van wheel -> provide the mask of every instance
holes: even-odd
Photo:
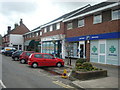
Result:
[[[38,64],[37,63],[33,63],[32,66],[33,68],[37,68],[38,66]]]
[[[58,67],[62,67],[62,65],[59,61],[56,65]]]
[[[14,60],[17,61],[18,59],[18,57],[15,57]]]
[[[20,63],[24,64],[26,62],[23,58],[22,60],[21,58]]]

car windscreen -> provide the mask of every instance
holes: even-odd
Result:
[[[27,52],[26,51],[26,55],[29,56],[33,53]]]

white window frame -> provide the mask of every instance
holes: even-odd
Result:
[[[78,27],[82,27],[85,26],[85,22],[84,19],[79,19],[78,22]]]
[[[45,34],[47,32],[47,28],[45,26],[44,31]]]
[[[42,31],[40,31],[40,36],[42,36]]]
[[[73,23],[71,22],[67,24],[67,30],[74,28],[73,27]],[[69,26],[70,26],[70,27],[69,28]]]
[[[94,15],[93,20],[93,24],[102,23],[102,15],[100,14],[96,15]],[[98,21],[98,19],[99,19],[99,20]]]
[[[36,36],[38,36],[38,32],[36,32]]]
[[[57,23],[56,26],[56,30],[60,29],[60,23]]]
[[[120,19],[120,9],[118,10],[112,10],[112,20],[115,20]]]
[[[53,31],[53,26],[51,24],[50,29],[50,31]]]

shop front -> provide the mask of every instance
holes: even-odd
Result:
[[[66,57],[68,57],[68,53],[70,53],[69,57],[74,58],[85,58],[86,56],[85,57],[86,51],[85,53],[86,45],[85,41],[78,41],[76,42],[68,42],[68,45],[66,45]]]
[[[107,33],[94,35],[81,36],[68,38],[65,39],[70,43],[77,42],[79,42],[78,48],[77,49],[75,44],[73,47],[73,50],[71,47],[71,49],[73,52],[78,51],[80,55],[78,55],[78,57],[83,58],[90,58],[90,62],[92,62],[104,64],[119,65],[120,65],[119,60],[120,56],[119,54],[120,50],[119,46],[120,42],[120,32],[115,32],[111,33]],[[74,49],[76,48],[76,50]],[[76,54],[77,56],[77,53]],[[74,56],[75,58],[75,55]]]
[[[41,44],[42,42],[41,48],[41,52],[44,53],[49,53],[54,55],[60,58],[64,58],[64,49],[63,51],[64,47],[64,35],[59,36],[61,35],[53,35],[55,36],[50,36],[41,38]]]

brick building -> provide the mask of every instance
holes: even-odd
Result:
[[[22,18],[20,21],[20,25],[16,24],[15,25],[14,29],[11,30],[11,26],[8,26],[7,34],[3,36],[3,46],[5,47],[9,46],[14,47],[19,50],[23,50],[23,34],[29,32],[29,30],[23,23]]]
[[[71,55],[71,57],[76,58],[87,58],[88,61],[93,62],[99,63],[108,64],[118,65],[118,58],[120,57],[118,53],[120,51],[119,47],[120,35],[118,24],[120,21],[120,12],[119,3],[111,2],[103,2],[92,6],[88,5],[86,5],[86,6],[66,14],[46,24],[42,25],[28,33],[24,34],[24,36],[25,44],[29,45],[33,40],[38,40],[40,43],[40,50],[38,51],[42,52],[55,54],[59,57],[65,58],[66,55],[67,57],[66,48],[66,44],[67,42],[70,47]]]
[[[120,23],[120,9],[118,3],[110,2],[103,2],[85,9],[80,12],[73,15],[74,16],[69,17],[63,21],[65,24],[66,37],[67,41],[71,44],[72,48],[71,47],[71,52],[73,52],[71,56],[74,57],[87,58],[88,61],[93,62],[101,63],[106,64],[111,64],[118,65],[118,58],[120,57],[118,53],[119,47],[120,35],[118,23]]]

